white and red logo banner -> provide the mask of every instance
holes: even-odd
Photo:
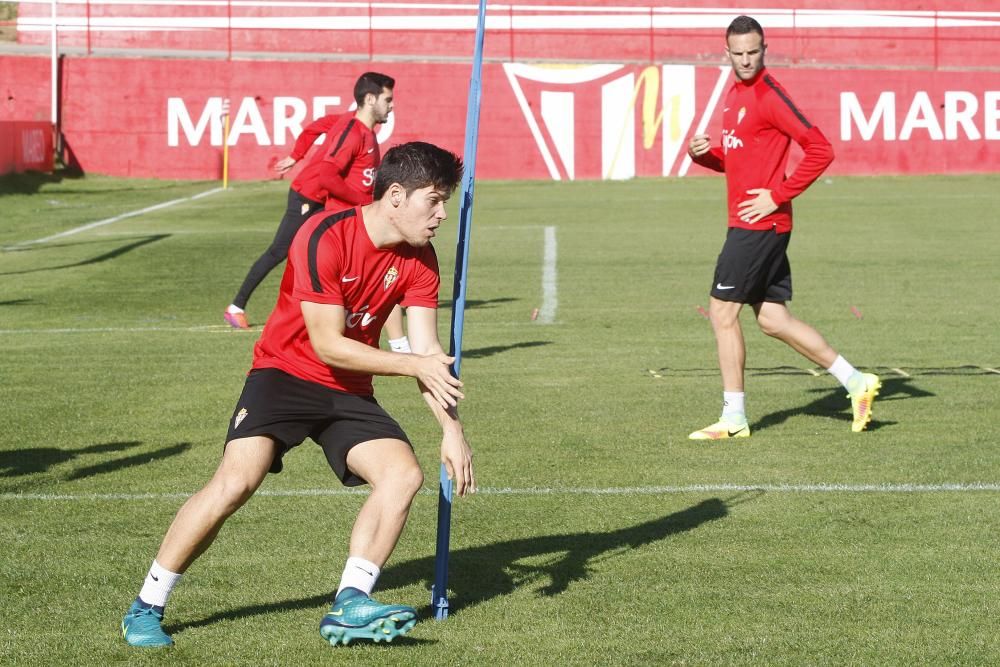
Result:
[[[270,164],[287,154],[304,124],[326,113],[351,111],[353,104],[350,93],[357,75],[370,68],[396,77],[394,117],[378,133],[384,147],[416,139],[434,142],[457,152],[463,149],[469,64],[199,61],[101,58],[67,58],[62,61],[61,128],[67,149],[85,171],[124,176],[213,179],[221,177],[225,100],[229,100],[229,154],[231,179],[271,178]],[[495,179],[613,179],[706,173],[686,158],[685,146],[691,134],[704,131],[721,141],[721,101],[733,78],[727,66],[608,64],[545,65],[492,62],[484,66],[477,177]],[[770,69],[805,115],[831,139],[837,156],[830,174],[982,172],[1000,170],[1000,71],[841,70],[774,67]],[[48,62],[42,58],[1,56],[0,73],[10,92],[0,120],[42,119],[48,116]]]

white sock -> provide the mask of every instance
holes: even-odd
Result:
[[[745,412],[745,392],[728,392],[724,391],[723,398],[724,398],[723,405],[722,418],[735,424],[743,423],[746,421]]]
[[[861,375],[846,359],[839,355],[828,369],[828,370],[846,389],[850,390],[849,383],[855,374]]]
[[[226,312],[233,314],[244,313],[244,309],[238,307],[232,304],[227,307]]]
[[[390,348],[393,352],[408,353],[412,352],[407,337],[405,335],[397,339],[389,339],[388,341]]]
[[[349,557],[346,562],[340,583],[337,592],[337,596],[344,589],[350,587],[360,590],[366,594],[370,595],[380,574],[380,568],[368,560],[358,557]]]
[[[144,602],[154,606],[165,607],[172,591],[181,578],[182,574],[171,572],[163,567],[154,559],[138,597]]]

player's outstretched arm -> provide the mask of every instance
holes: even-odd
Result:
[[[273,170],[280,174],[284,174],[290,170],[297,162],[297,160],[291,156],[287,156],[276,162]]]
[[[477,490],[472,461],[472,451],[465,437],[463,428],[457,413],[457,407],[443,407],[433,396],[427,387],[418,379],[418,384],[426,402],[442,427],[441,461],[453,483],[453,490],[462,497]],[[444,354],[438,338],[436,309],[416,307],[410,307],[407,311],[407,323],[408,335],[413,353],[433,355]]]
[[[306,126],[297,138],[289,157],[297,161],[303,159],[308,151],[314,144],[319,137],[324,134],[334,125],[341,114],[330,114],[314,121]]]

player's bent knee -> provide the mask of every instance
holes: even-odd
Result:
[[[215,501],[217,511],[222,515],[228,517],[234,513],[247,502],[256,490],[257,486],[241,480],[227,480],[218,485],[215,491]]]
[[[348,453],[346,461],[349,469],[370,484],[374,491],[389,491],[393,494],[410,498],[423,486],[423,473],[410,445],[401,439],[385,438],[365,442],[353,447]]]
[[[762,333],[771,337],[778,338],[780,339],[785,329],[784,327],[775,322],[758,320],[758,325]]]
[[[407,465],[395,469],[383,480],[380,486],[382,490],[388,491],[390,495],[402,504],[409,505],[422,487],[424,479],[423,474],[418,465]]]
[[[220,470],[205,490],[210,494],[211,502],[218,514],[227,517],[231,515],[250,499],[260,484],[262,478],[255,474],[251,474],[243,470]]]
[[[423,486],[424,479],[423,472],[417,464],[411,466],[407,466],[405,470],[401,472],[398,478],[399,489],[401,493],[405,493],[411,500]]]
[[[719,301],[710,303],[709,314],[710,321],[714,329],[731,329],[739,326],[739,317],[740,309],[739,304],[734,304]]]

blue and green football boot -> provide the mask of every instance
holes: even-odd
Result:
[[[358,589],[346,587],[338,596],[320,623],[320,635],[334,646],[339,643],[346,645],[353,639],[367,639],[376,642],[390,642],[395,638],[408,632],[416,624],[416,610],[410,606],[381,604]]]
[[[164,632],[161,625],[163,617],[162,610],[146,604],[137,598],[124,616],[121,626],[122,636],[129,645],[140,647],[161,647],[170,646],[174,643],[170,636]]]

